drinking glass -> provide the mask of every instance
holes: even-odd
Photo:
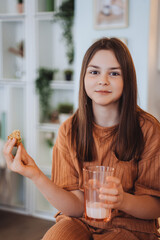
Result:
[[[111,167],[99,166],[88,166],[90,167],[83,168],[83,172],[84,192],[85,214],[85,218],[88,220],[103,221],[107,222],[110,220],[111,216],[111,209],[107,209],[104,205],[108,202],[99,198],[100,192],[100,188],[103,187],[112,187],[112,183],[111,182],[107,182],[107,177],[109,176],[113,176],[114,170],[115,169]]]

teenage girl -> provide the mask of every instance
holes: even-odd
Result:
[[[111,239],[134,240],[147,240],[158,239],[158,223],[157,218],[160,217],[160,123],[152,116],[142,110],[137,104],[137,87],[135,70],[132,58],[127,47],[119,40],[115,38],[104,38],[95,42],[87,51],[84,57],[80,77],[79,106],[75,114],[61,125],[57,139],[53,149],[53,154],[52,175],[51,180],[46,177],[20,143],[15,158],[12,154],[12,150],[16,140],[8,140],[4,147],[4,154],[8,168],[25,176],[31,179],[49,202],[57,209],[61,212],[56,217],[57,223],[44,235],[43,240],[77,240],[100,239],[107,240]],[[100,189],[100,197],[109,202],[106,207],[112,209],[112,215],[111,219],[108,223],[85,220],[84,213],[83,167],[92,165],[99,165],[114,167],[115,171],[114,176],[107,179],[114,183],[114,187],[109,189],[104,187]]]

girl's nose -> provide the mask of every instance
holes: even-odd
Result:
[[[103,85],[101,86],[105,85],[109,85],[110,84],[108,75],[105,75],[101,77],[98,82],[98,85]]]

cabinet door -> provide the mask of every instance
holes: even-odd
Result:
[[[25,192],[25,178],[20,175],[16,173],[10,172],[8,170],[0,168],[0,204],[7,207],[15,207],[21,209],[25,209],[26,196]]]
[[[9,14],[7,15],[12,14],[17,14],[18,12],[18,5],[17,7],[18,3],[17,3],[18,1],[16,0],[7,0],[3,1],[0,1],[0,14],[7,14],[5,15]]]
[[[43,12],[51,12],[55,11],[59,0],[58,1],[56,0],[36,0],[36,10],[38,13]]]
[[[54,130],[49,129],[48,130],[46,126],[46,130],[41,128],[41,129],[39,128],[37,132],[37,148],[36,161],[40,168],[45,171],[45,168],[49,169],[50,173],[51,172],[52,162],[52,152],[55,141],[57,134],[57,129],[55,128],[52,129]]]
[[[25,96],[23,87],[15,87],[6,85],[0,87],[0,102],[5,104],[0,104],[0,116],[1,130],[1,134],[0,138],[3,145],[7,138],[7,137],[13,130],[18,129],[20,130],[23,137],[22,139],[24,146],[25,144],[25,107],[24,100]],[[25,178],[18,174],[7,170],[6,165],[2,166],[0,163],[0,204],[7,206],[14,207],[22,209],[25,209],[26,189]],[[15,147],[12,152],[14,156],[18,148]],[[0,158],[3,159],[1,154]]]
[[[24,25],[23,21],[11,21],[13,22],[8,21],[4,21],[1,26],[2,38],[2,58],[1,62],[2,66],[1,65],[2,71],[2,79],[7,80],[12,80],[10,79],[17,80],[22,80],[24,76],[25,72],[25,60],[23,56],[20,54],[23,54],[20,48],[24,48]]]

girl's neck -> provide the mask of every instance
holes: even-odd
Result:
[[[118,124],[119,122],[119,117],[118,106],[115,106],[115,104],[113,108],[113,105],[105,106],[98,106],[98,109],[94,104],[92,105],[93,109],[94,120],[97,125],[104,127],[110,127]]]

